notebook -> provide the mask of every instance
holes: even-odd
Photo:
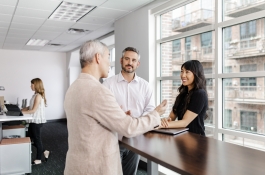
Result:
[[[176,128],[172,129],[164,128],[160,128],[162,129],[151,130],[154,132],[162,133],[166,134],[175,135],[183,132],[188,131],[189,128]]]

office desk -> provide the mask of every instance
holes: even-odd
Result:
[[[3,122],[12,121],[27,120],[32,119],[32,116],[29,114],[25,114],[22,116],[6,116],[6,114],[2,115],[0,115],[0,143],[2,139],[2,124]]]
[[[126,138],[124,137],[119,140],[122,145],[128,149],[129,149],[148,159],[148,175],[154,175],[158,174],[157,163],[180,174],[207,175],[265,175],[265,152],[252,149],[228,143],[187,132],[175,136],[150,132],[133,138]]]
[[[30,114],[26,114],[23,116],[8,116],[4,115],[0,115],[0,174],[6,175],[5,174],[11,175],[11,174],[15,175],[20,174],[31,173],[31,142],[29,138],[29,137],[22,138],[6,139],[2,139],[2,123],[8,121],[12,121],[25,120],[32,119],[32,117]]]

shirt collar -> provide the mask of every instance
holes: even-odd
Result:
[[[125,81],[126,81],[123,76],[121,72],[118,74],[118,82]],[[132,81],[134,81],[139,82],[139,78],[136,74],[136,72],[134,78]]]

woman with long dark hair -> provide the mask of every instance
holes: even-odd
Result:
[[[22,109],[23,114],[32,114],[33,119],[29,121],[28,135],[30,137],[34,144],[33,144],[37,149],[37,155],[36,159],[32,162],[33,165],[40,164],[42,163],[41,159],[43,153],[45,157],[45,161],[47,161],[49,156],[50,152],[44,149],[43,146],[41,138],[41,129],[43,125],[43,123],[46,123],[45,112],[45,107],[47,104],[45,94],[45,90],[41,79],[37,78],[31,80],[31,87],[32,91],[36,91],[35,92],[30,101],[30,106],[27,107]]]
[[[206,111],[208,108],[208,98],[206,88],[206,80],[204,74],[203,68],[201,64],[198,60],[190,60],[186,62],[181,66],[181,72],[180,77],[182,81],[182,85],[178,88],[179,94],[176,98],[175,103],[170,113],[169,117],[162,119],[160,128],[180,128],[185,127],[189,128],[189,131],[195,133],[206,136],[205,135],[204,119],[206,118]],[[179,119],[176,121],[174,120]]]

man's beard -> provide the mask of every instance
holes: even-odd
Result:
[[[127,65],[125,66],[122,66],[122,70],[127,73],[134,73],[134,70],[132,66],[130,67],[133,69],[129,70],[126,70],[126,66],[129,66]]]

